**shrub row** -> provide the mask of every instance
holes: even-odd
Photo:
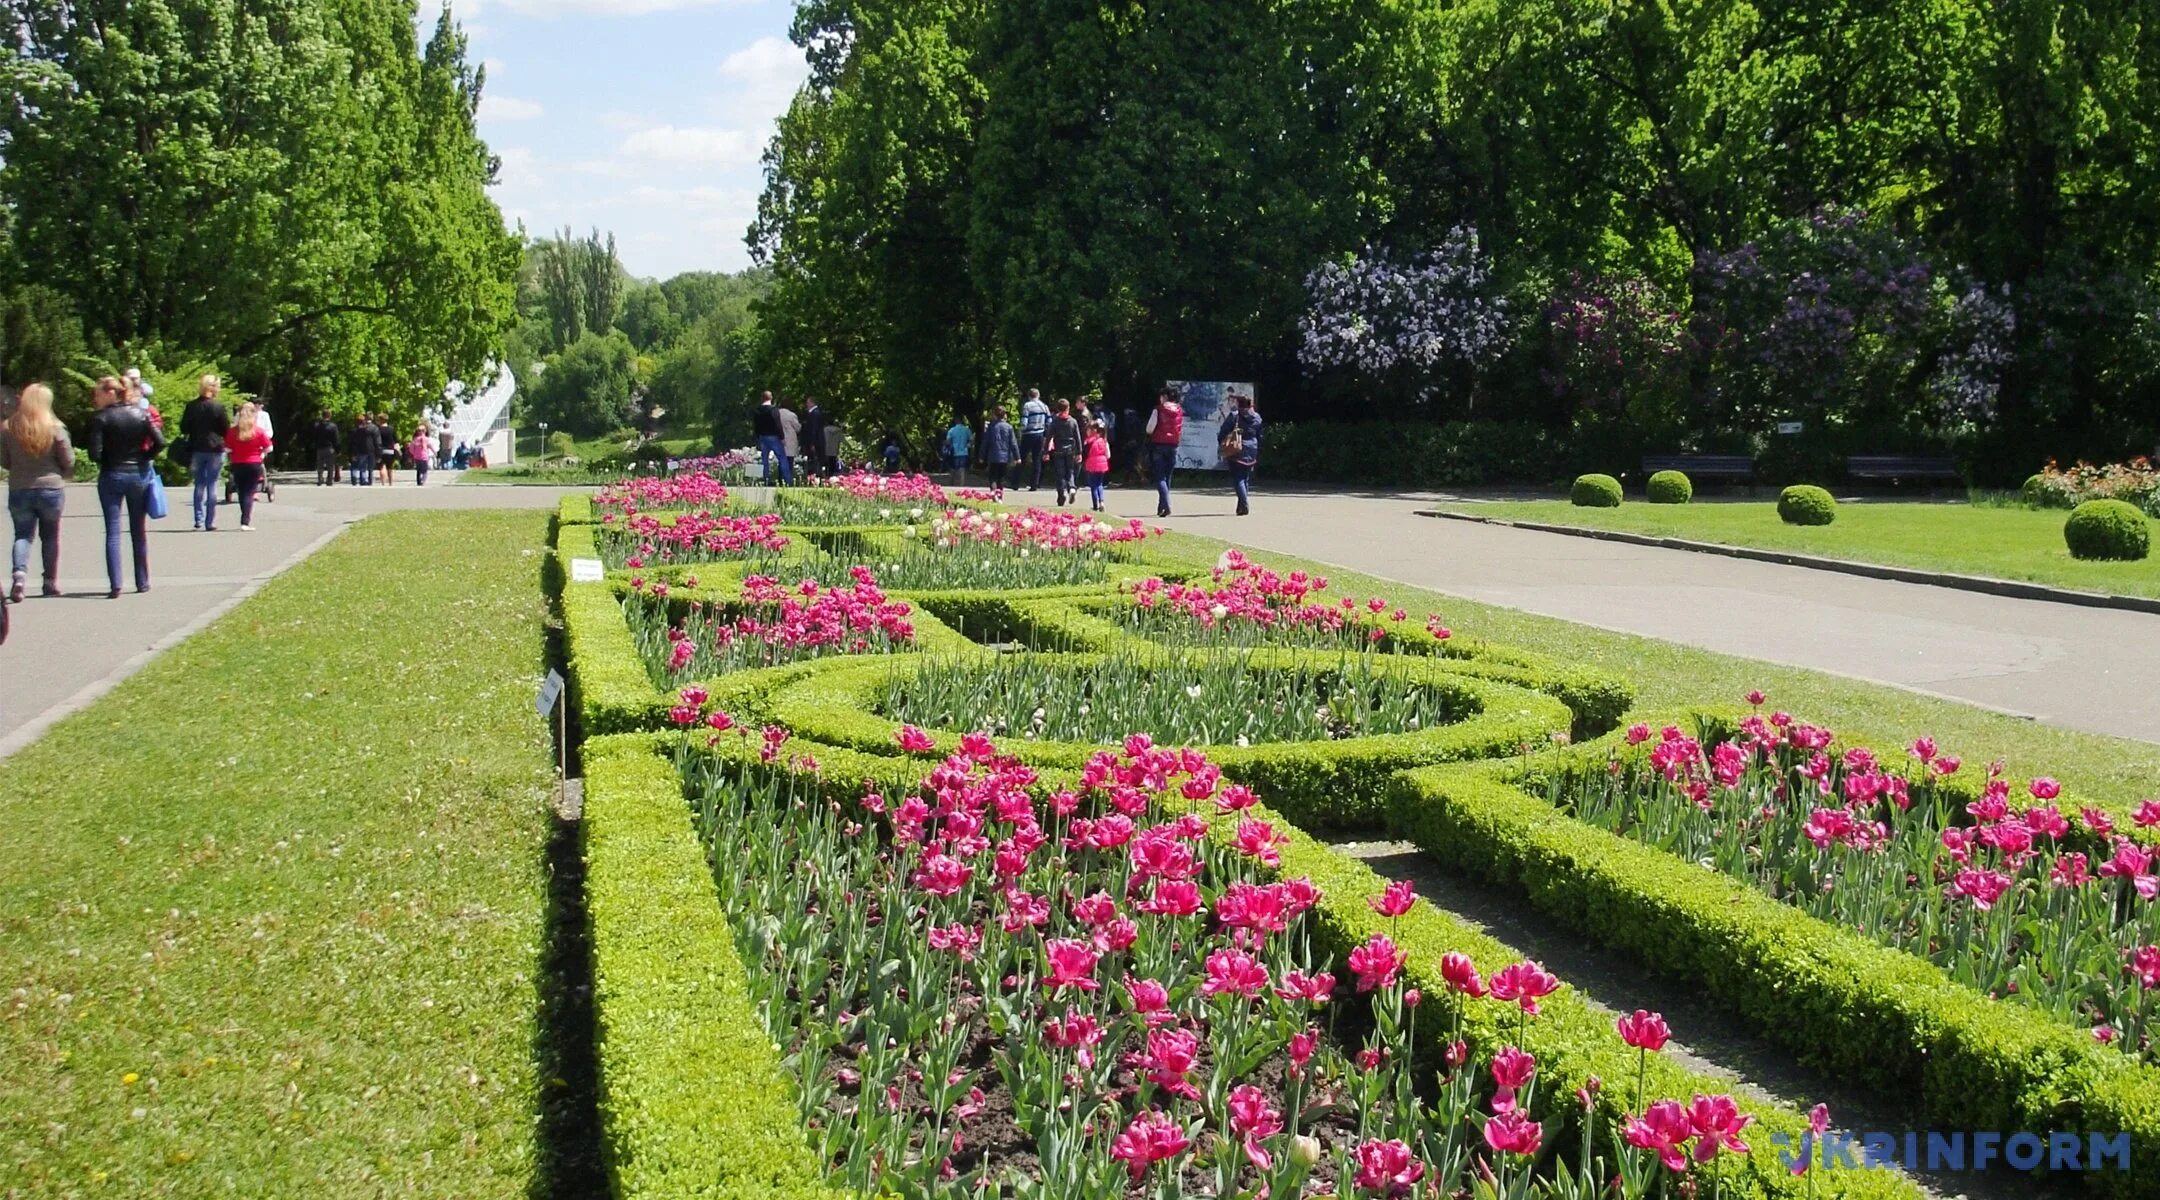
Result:
[[[613,1194],[637,1200],[841,1200],[806,1141],[791,1081],[753,1006],[732,933],[714,895],[704,853],[692,829],[677,771],[654,753],[650,736],[587,742],[583,829],[600,1077],[600,1112]]]
[[[1392,780],[1388,826],[1438,861],[1519,890],[1540,910],[1595,941],[1633,954],[1652,967],[1702,988],[1801,1058],[1868,1088],[1912,1098],[1915,1114],[1940,1129],[2128,1132],[2138,1162],[2160,1153],[2160,1074],[2094,1042],[2087,1033],[1962,988],[1924,960],[1827,924],[1735,880],[1623,837],[1573,821],[1510,781],[1519,766],[1484,764],[1406,771]],[[2092,1180],[2113,1195],[2160,1196],[2160,1175],[2109,1173]]]
[[[1637,1055],[1615,1033],[1611,1014],[1593,1006],[1567,985],[1541,1002],[1541,1013],[1524,1034],[1513,1008],[1491,1001],[1461,1003],[1439,974],[1440,959],[1451,951],[1469,955],[1484,974],[1523,958],[1523,954],[1424,902],[1393,922],[1376,914],[1368,904],[1387,884],[1367,866],[1313,839],[1265,803],[1243,815],[1271,821],[1285,834],[1278,877],[1308,876],[1322,893],[1315,924],[1321,950],[1341,957],[1376,933],[1389,933],[1407,954],[1406,977],[1427,999],[1417,1010],[1421,1064],[1437,1072],[1441,1050],[1458,1029],[1477,1057],[1515,1043],[1535,1054],[1539,1062],[1538,1117],[1546,1123],[1546,1144],[1571,1147],[1579,1134],[1581,1111],[1572,1097],[1593,1078],[1606,1082],[1597,1100],[1603,1119],[1616,1122],[1632,1104]],[[1771,1200],[1819,1195],[1857,1200],[1917,1200],[1920,1191],[1902,1176],[1881,1170],[1823,1170],[1812,1180],[1789,1173],[1780,1161],[1773,1137],[1783,1134],[1788,1146],[1799,1146],[1807,1124],[1797,1112],[1739,1097],[1740,1106],[1757,1120],[1748,1133],[1753,1153],[1723,1176],[1723,1196]],[[789,750],[815,757],[822,795],[833,802],[852,804],[868,789],[891,796],[915,790],[927,763],[797,742]],[[1644,1086],[1650,1096],[1679,1098],[1730,1091],[1730,1082],[1689,1071],[1668,1056],[1650,1056]],[[724,738],[711,752],[748,764],[758,757],[755,738]],[[1046,769],[1038,786],[1045,791],[1073,783],[1069,771]],[[1211,835],[1226,842],[1234,838],[1234,820],[1214,819]]]
[[[1569,726],[1570,714],[1562,703],[1528,689],[1465,675],[1443,660],[1380,659],[1379,669],[1447,693],[1475,714],[1459,722],[1418,731],[1321,742],[1285,742],[1209,747],[1207,752],[1229,777],[1249,785],[1300,825],[1310,829],[1371,828],[1379,822],[1387,778],[1398,769],[1441,762],[1502,756],[1545,744]],[[916,655],[913,663],[897,658],[859,662],[810,675],[780,690],[769,702],[770,718],[812,741],[872,754],[903,755],[893,738],[901,725],[874,710],[893,673],[928,661]],[[1102,747],[1089,743],[1028,741],[1014,748],[1031,766],[1077,768]],[[1332,654],[1289,651],[1252,651],[1250,664],[1263,668],[1338,661]],[[935,743],[928,756],[943,757],[959,746],[958,732],[930,731]],[[1098,655],[1071,655],[1076,667],[1099,661]]]

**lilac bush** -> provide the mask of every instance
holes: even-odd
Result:
[[[1344,261],[1322,263],[1304,281],[1311,301],[1300,321],[1300,362],[1310,371],[1344,369],[1372,380],[1403,385],[1417,400],[1431,399],[1443,375],[1471,373],[1495,359],[1506,346],[1509,333],[1507,306],[1474,226],[1456,226],[1437,248],[1402,259],[1370,245]]]
[[[2013,359],[2016,316],[2007,284],[1993,290],[1981,283],[1970,283],[1950,306],[1945,347],[1927,386],[1946,425],[1963,430],[1990,423],[1994,416],[2004,374]]]

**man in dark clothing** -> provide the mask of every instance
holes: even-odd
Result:
[[[817,473],[825,462],[826,430],[829,424],[829,417],[813,396],[805,397],[805,407],[801,417],[800,446],[802,459],[810,464],[811,469],[808,473]]]
[[[225,438],[230,422],[224,406],[219,402],[220,382],[215,375],[203,375],[198,397],[188,403],[181,418],[180,430],[188,452],[193,485],[191,514],[194,529],[213,531],[217,500],[216,489],[224,463],[226,449]]]
[[[761,393],[760,405],[753,412],[753,430],[760,455],[762,481],[772,483],[774,460],[783,458],[783,431],[771,391]]]
[[[347,441],[347,448],[350,477],[349,482],[358,486],[372,486],[381,446],[379,434],[369,415],[363,414],[354,424]]]
[[[337,455],[340,438],[340,432],[335,422],[325,415],[318,418],[311,428],[315,456],[316,480],[317,486],[334,486],[337,481]]]

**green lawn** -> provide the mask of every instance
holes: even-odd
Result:
[[[1892,753],[1922,733],[1936,736],[1946,752],[1964,755],[1972,770],[2000,757],[2018,774],[2052,774],[2068,786],[2096,798],[2131,803],[2160,796],[2160,744],[2069,731],[1902,689],[1812,670],[1771,664],[1481,603],[1282,554],[1254,551],[1254,558],[1283,570],[1300,567],[1328,577],[1333,591],[1361,596],[1383,594],[1417,613],[1440,612],[1458,634],[1523,646],[1564,660],[1609,671],[1635,684],[1638,709],[1652,711],[1690,704],[1713,704],[1744,708],[1743,696],[1753,687],[1767,691],[1771,705],[1833,729],[1864,730],[1880,737],[1878,749]],[[1175,532],[1159,543],[1167,550],[1210,562],[1229,542]]]
[[[2160,598],[2160,556],[2133,563],[2084,562],[2070,558],[2061,534],[2067,512],[1991,505],[1877,502],[1843,503],[1830,527],[1800,527],[1782,523],[1772,501],[1699,501],[1686,505],[1654,505],[1632,499],[1617,509],[1577,508],[1563,500],[1446,504],[1450,510],[1497,518],[1632,532],[1899,566],[2033,582],[2080,590]]]
[[[538,1041],[550,744],[531,702],[543,661],[542,514],[410,514],[366,521],[0,767],[0,822],[9,832],[0,910],[0,1196],[517,1197],[540,1193]]]

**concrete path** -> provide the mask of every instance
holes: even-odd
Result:
[[[304,476],[280,484],[276,503],[258,504],[254,532],[239,532],[237,506],[221,506],[214,534],[191,531],[187,489],[168,489],[171,516],[150,526],[151,592],[134,593],[132,561],[123,537],[123,595],[107,600],[102,519],[93,485],[70,486],[60,541],[62,598],[39,597],[38,548],[32,547],[28,600],[13,608],[10,638],[0,649],[0,759],[30,743],[52,722],[99,696],[164,649],[206,625],[277,573],[299,562],[361,517],[394,509],[554,507],[563,489],[515,486],[441,484],[439,475],[425,488],[411,486],[409,473],[402,471],[395,487],[313,487]]]
[[[1236,518],[1226,491],[1182,491],[1165,526],[1306,558],[1475,600],[1731,654],[1887,683],[2024,715],[2067,728],[2160,742],[2160,616],[1999,597],[1759,562],[1416,516],[1438,495],[1260,494],[1252,517]],[[1109,507],[1118,514],[1153,519],[1153,493],[1126,489],[1113,493]],[[1050,503],[1049,492],[1019,497]]]

